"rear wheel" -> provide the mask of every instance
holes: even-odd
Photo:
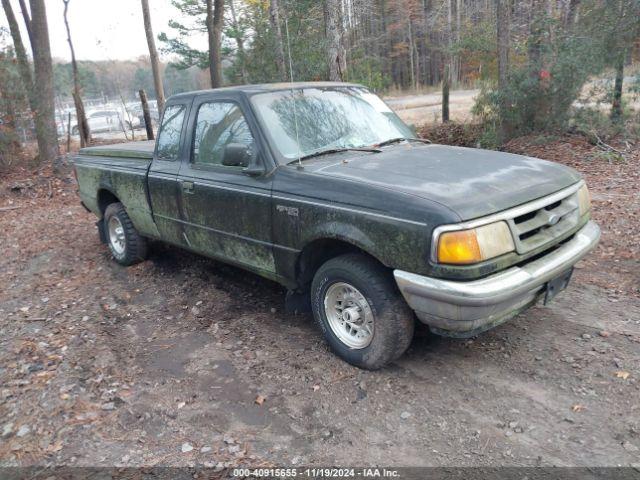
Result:
[[[398,358],[406,351],[413,337],[414,323],[413,314],[398,291],[388,271],[374,260],[366,256],[358,254],[346,254],[330,260],[320,267],[313,280],[311,293],[314,317],[332,350],[345,361],[362,368],[377,369]]]
[[[122,204],[118,202],[109,205],[105,211],[104,220],[104,229],[106,233],[107,241],[112,254],[115,260],[122,265],[128,266],[139,262],[145,259],[147,254],[147,242],[145,238],[139,235]]]

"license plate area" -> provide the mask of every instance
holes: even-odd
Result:
[[[573,271],[573,267],[546,283],[546,291],[544,301],[544,305],[548,304],[554,299],[557,294],[566,289],[570,281]]]

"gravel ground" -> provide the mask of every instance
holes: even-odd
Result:
[[[0,183],[0,466],[29,465],[137,466],[202,464],[222,470],[230,465],[545,466],[601,466],[638,465],[640,456],[640,301],[638,265],[638,154],[614,165],[581,139],[571,137],[540,145],[523,140],[509,148],[561,160],[584,170],[593,191],[595,216],[604,229],[602,245],[578,267],[569,289],[549,307],[537,306],[504,325],[471,340],[444,339],[420,328],[408,353],[388,368],[375,372],[362,371],[342,362],[328,351],[310,317],[283,312],[284,289],[238,269],[155,243],[149,261],[130,268],[119,267],[98,240],[93,217],[79,206],[72,178],[41,172],[17,172]]]

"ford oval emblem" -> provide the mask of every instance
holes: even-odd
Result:
[[[556,214],[551,214],[548,219],[547,223],[549,226],[553,226],[557,224],[560,220],[560,216]]]

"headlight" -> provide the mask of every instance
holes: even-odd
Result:
[[[506,222],[502,221],[471,229],[446,232],[441,234],[438,239],[437,257],[438,263],[451,264],[469,264],[481,262],[515,250],[512,235]]]
[[[590,211],[591,207],[591,198],[586,183],[578,191],[578,199],[580,215],[583,215]]]

